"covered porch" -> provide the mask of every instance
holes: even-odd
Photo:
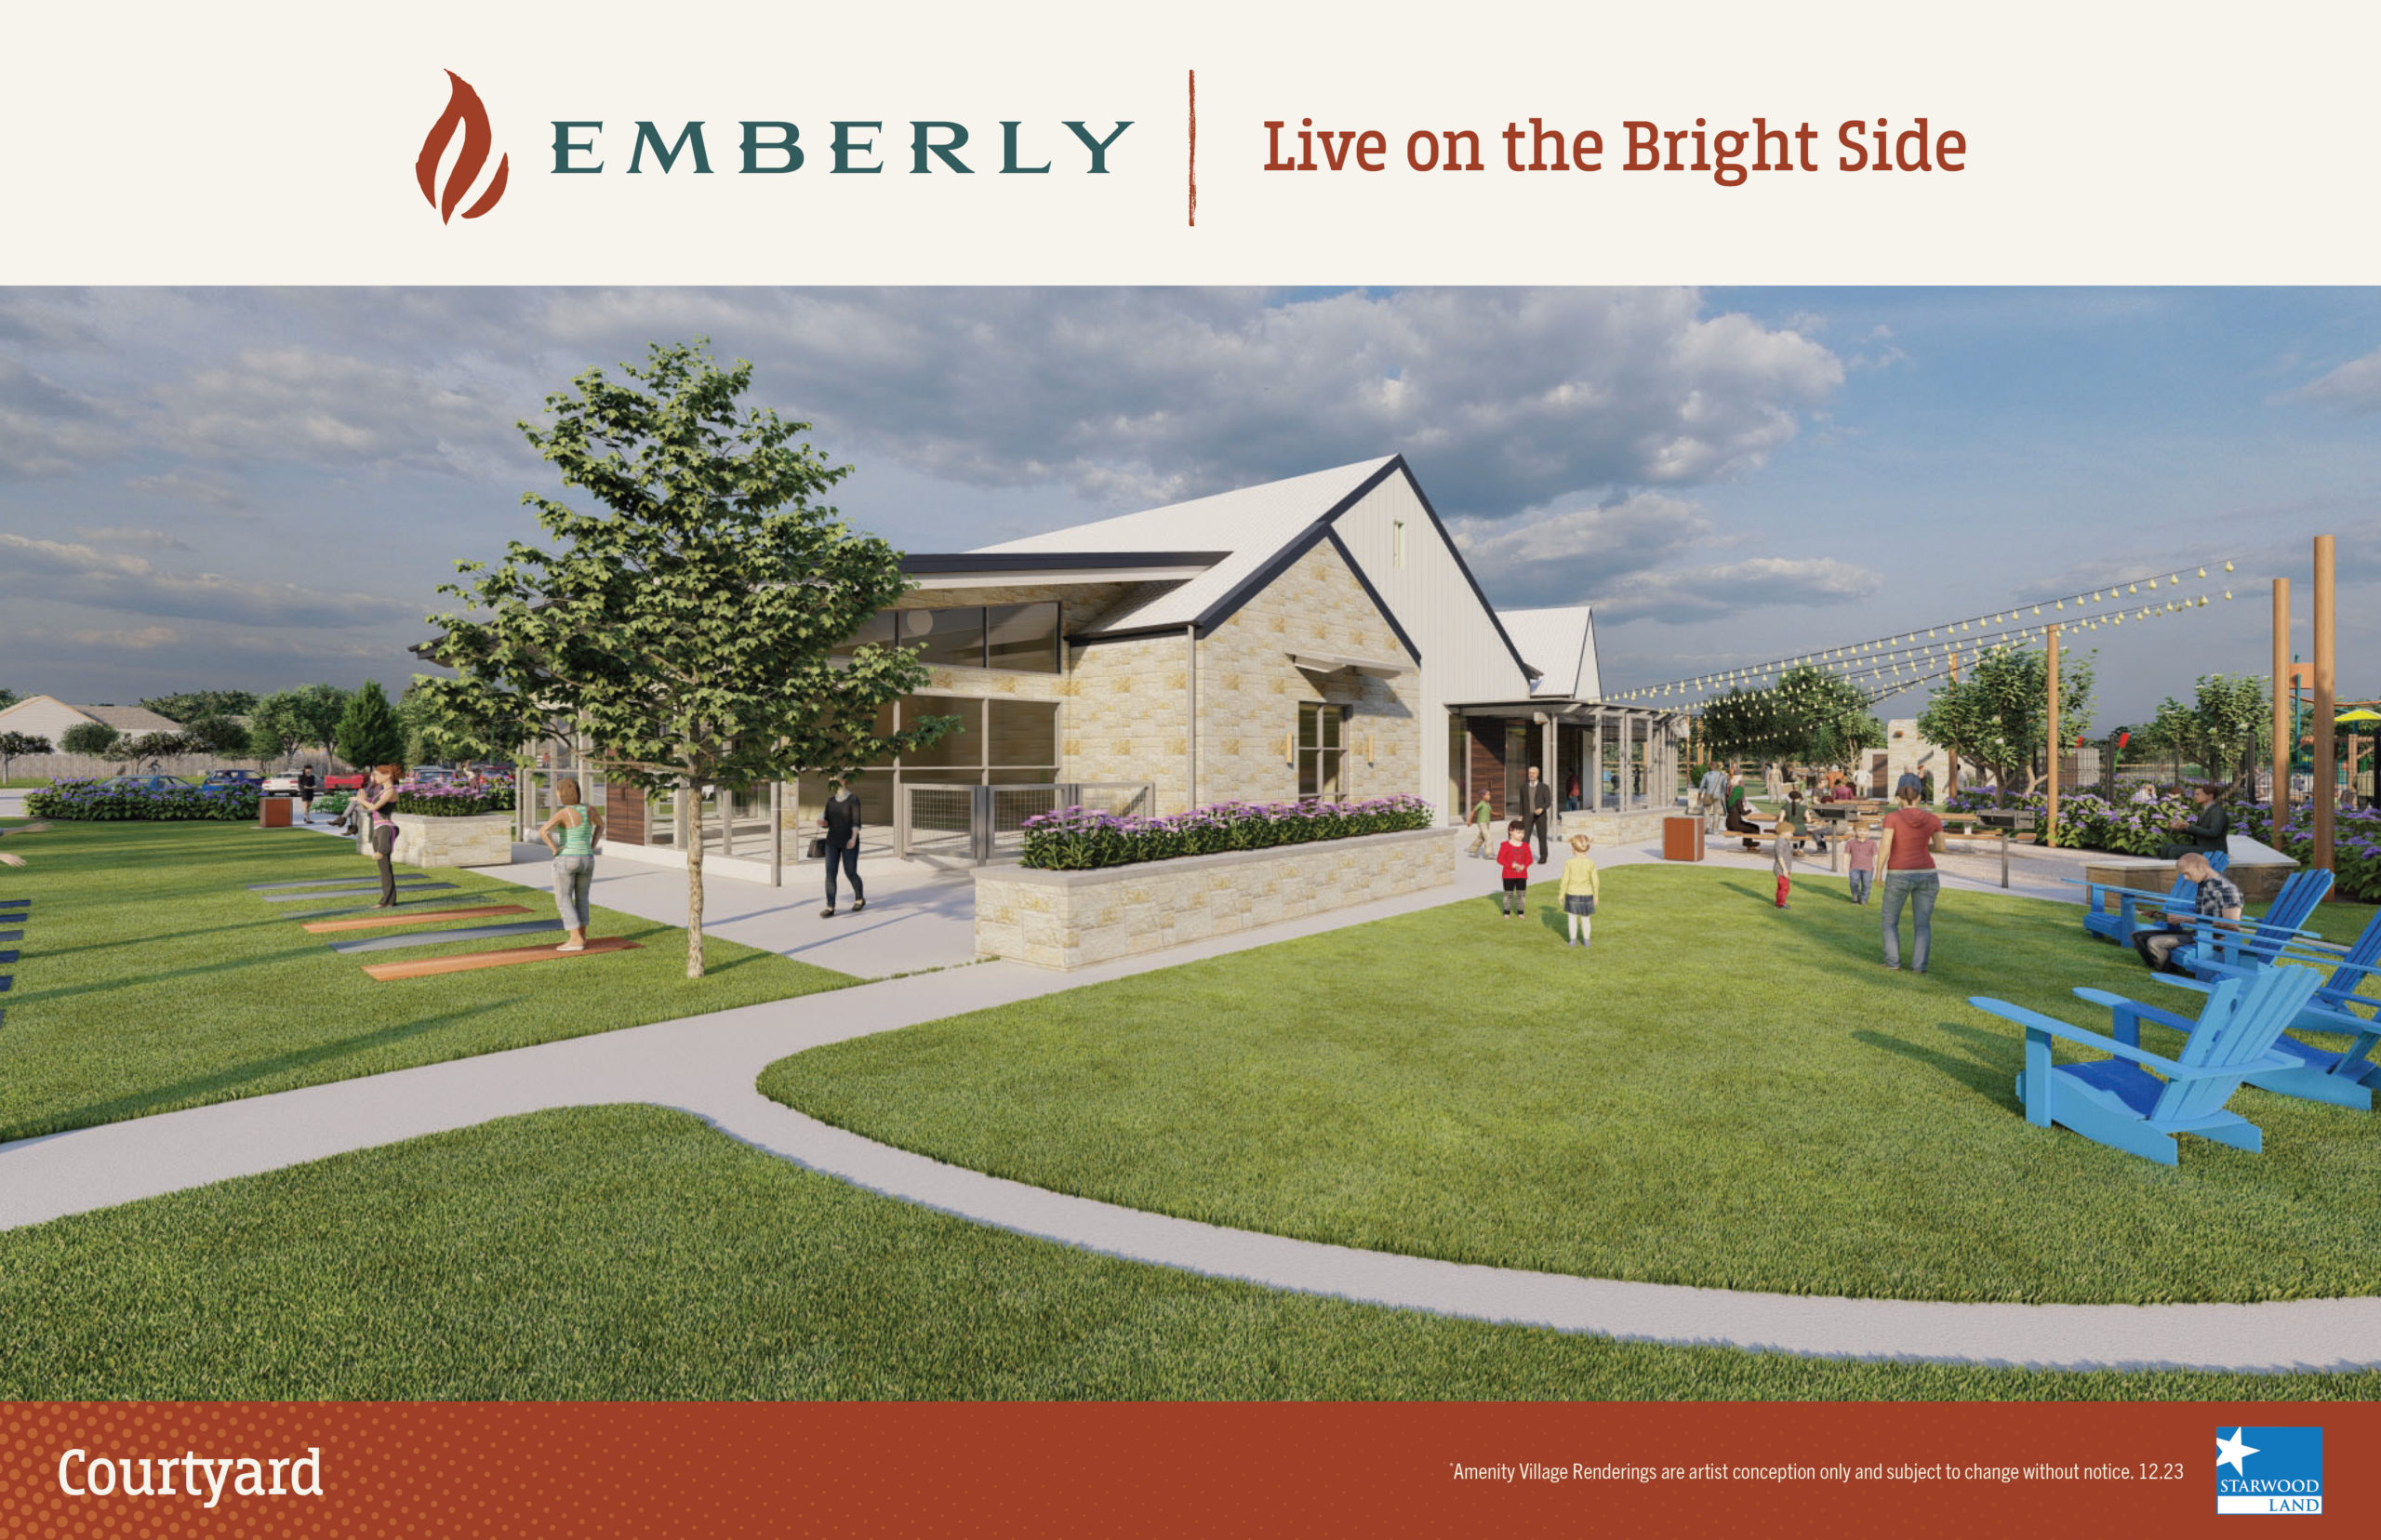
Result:
[[[1496,818],[1523,816],[1527,769],[1534,765],[1555,794],[1555,811],[1582,822],[1663,814],[1679,805],[1686,719],[1678,713],[1639,706],[1543,697],[1537,700],[1451,706],[1450,710],[1450,779],[1460,779],[1462,810],[1466,814],[1485,795]]]

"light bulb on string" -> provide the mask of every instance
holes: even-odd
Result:
[[[2232,562],[2228,560],[2223,564],[2223,570],[2228,573],[2234,571],[2234,565]],[[2227,597],[2229,597],[2228,592]]]

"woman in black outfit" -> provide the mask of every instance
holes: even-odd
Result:
[[[397,783],[404,772],[398,764],[386,764],[375,767],[361,801],[366,810],[372,852],[377,859],[381,893],[377,908],[389,908],[396,906],[396,886],[392,868],[392,852],[398,831],[393,821],[393,805],[397,798]]]
[[[831,780],[833,791],[823,811],[821,821],[825,833],[825,905],[822,919],[834,916],[839,865],[848,876],[854,897],[852,912],[858,913],[865,909],[864,892],[858,866],[861,806],[844,777]]]
[[[303,820],[311,824],[313,803],[315,799],[317,785],[316,774],[313,765],[309,763],[302,768],[299,777],[298,788]]]

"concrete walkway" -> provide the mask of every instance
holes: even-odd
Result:
[[[707,1016],[65,1133],[0,1147],[0,1228],[17,1227],[499,1118],[559,1107],[645,1102],[688,1110],[746,1143],[868,1189],[989,1225],[1114,1256],[1365,1303],[1634,1339],[1846,1357],[1969,1361],[2062,1368],[2159,1366],[2251,1372],[2381,1365],[2381,1298],[2239,1305],[2042,1306],[1855,1300],[1624,1282],[1443,1262],[1208,1226],[1075,1198],[954,1167],[831,1128],[759,1095],[753,1081],[768,1062],[811,1047],[1443,903],[1495,885],[1488,864],[1458,861],[1459,885],[1062,976],[1009,963],[983,963]],[[1644,853],[1606,850],[1609,864],[1632,864]],[[1714,864],[1763,866],[1739,855]]]

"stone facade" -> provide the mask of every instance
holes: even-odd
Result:
[[[976,875],[976,942],[978,954],[1070,970],[1454,883],[1457,840],[1447,830],[1432,829],[1076,872],[1036,871],[1017,868],[987,868]]]
[[[511,864],[514,814],[504,813],[460,816],[433,816],[399,813],[392,816],[398,831],[392,857],[396,863],[419,868],[464,867]]]
[[[1342,792],[1352,799],[1412,790],[1420,781],[1417,664],[1347,563],[1328,542],[1320,542],[1200,642],[1197,800],[1204,804],[1228,801],[1284,802],[1297,796],[1297,768],[1284,750],[1295,741],[1301,701],[1345,707]],[[1403,664],[1408,671],[1387,680],[1348,670],[1313,674],[1291,662],[1295,651]]]

